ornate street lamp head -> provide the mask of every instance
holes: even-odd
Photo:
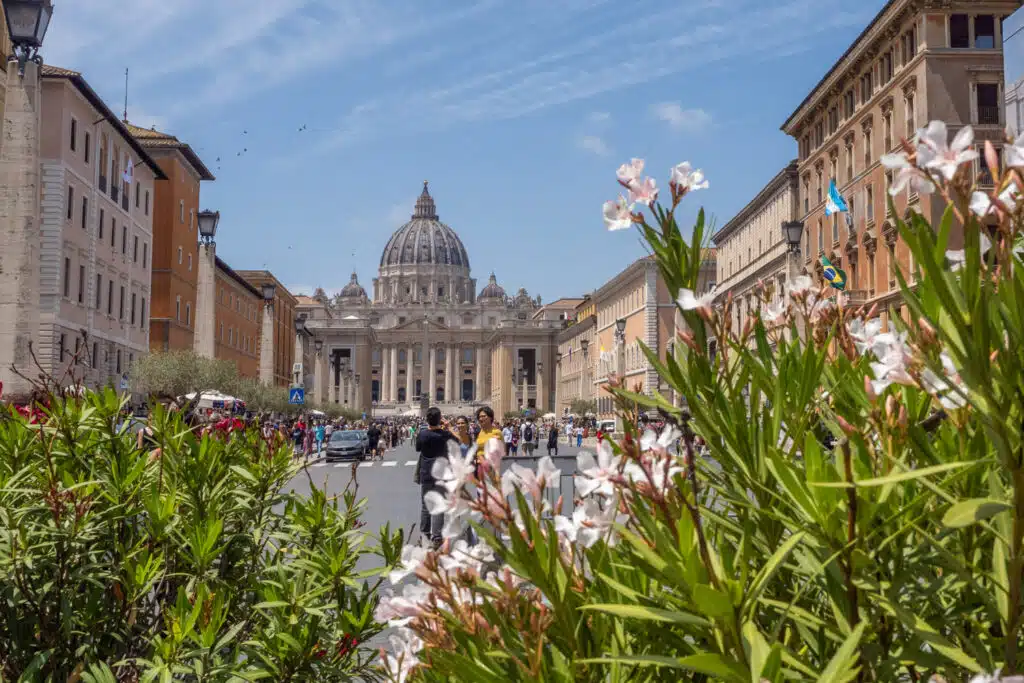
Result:
[[[199,212],[198,217],[198,228],[201,239],[203,243],[208,245],[213,243],[218,226],[220,217],[219,211],[204,210]]]
[[[19,74],[23,77],[25,64],[30,60],[41,62],[37,53],[43,42],[53,11],[52,0],[5,0],[4,5],[5,18],[19,66]]]
[[[623,334],[626,326],[626,321],[623,317],[616,320],[615,326],[616,324],[616,329],[619,334]]]
[[[782,229],[784,238],[791,253],[800,253],[800,245],[804,229],[804,224],[800,221],[787,221],[782,223]]]
[[[295,329],[297,333],[302,333],[305,328],[305,317],[297,316],[294,321]]]
[[[316,354],[319,355],[321,354],[323,349],[324,343],[322,339],[316,339],[314,342],[314,346]]]
[[[587,356],[589,347],[589,339],[583,338],[580,342],[582,351],[585,357]]]
[[[268,304],[272,302],[275,296],[276,286],[272,283],[266,283],[261,286],[262,295],[264,302]]]

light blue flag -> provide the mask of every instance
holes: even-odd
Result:
[[[830,180],[830,183],[826,200],[825,215],[830,216],[835,213],[844,212],[849,212],[849,208],[845,200],[841,195],[836,187],[834,180]]]

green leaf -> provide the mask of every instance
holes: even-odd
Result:
[[[976,522],[986,520],[1012,507],[1009,503],[987,498],[975,498],[958,502],[951,506],[943,516],[942,521],[943,525],[950,528],[960,528],[968,526]]]
[[[747,683],[747,673],[743,667],[719,654],[715,653],[702,653],[681,658],[653,655],[640,655],[632,656],[595,658],[576,660],[581,664],[627,664],[637,666],[651,666],[690,670],[713,677],[717,681],[733,681],[737,683]]]
[[[674,610],[668,610],[638,605],[608,604],[593,604],[579,607],[583,610],[592,610],[617,616],[669,623],[709,626],[709,622],[702,617],[685,612]]]
[[[698,584],[693,587],[692,592],[692,596],[694,601],[700,610],[705,614],[714,618],[727,618],[733,616],[733,605],[731,600],[728,595],[706,585]]]
[[[950,462],[923,468],[900,472],[891,474],[884,477],[861,480],[854,483],[859,487],[874,487],[883,486],[887,484],[917,479],[939,473],[974,465],[981,461],[971,461],[969,462]]]
[[[818,678],[818,683],[846,683],[851,680],[857,675],[860,668],[854,665],[858,655],[857,648],[868,622],[861,622],[853,630],[833,656],[826,668]]]

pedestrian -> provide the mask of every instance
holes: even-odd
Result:
[[[506,453],[512,454],[513,429],[510,423],[506,423],[501,430],[503,443],[504,443]]]
[[[580,448],[582,446],[583,434],[583,430],[580,426],[575,428],[576,444],[577,448]]]
[[[468,418],[464,416],[460,416],[456,418],[456,426],[455,435],[459,442],[461,453],[464,457],[473,443],[473,438],[470,432],[470,427]]]
[[[537,429],[532,420],[533,419],[527,418],[520,428],[520,434],[521,442],[523,447],[524,455],[529,457],[534,455],[536,444]]]
[[[415,448],[419,454],[415,474],[416,483],[420,484],[421,504],[420,531],[422,537],[429,540],[435,550],[439,548],[442,542],[442,529],[444,521],[444,513],[430,514],[426,500],[427,494],[434,492],[441,496],[446,496],[446,490],[438,484],[433,475],[434,462],[447,458],[447,442],[458,439],[441,425],[441,411],[436,407],[430,407],[426,413],[427,429],[418,431]]]
[[[318,422],[315,429],[316,439],[316,450],[318,454],[322,451],[325,440],[326,434],[326,430],[323,422]]]
[[[552,425],[548,435],[547,447],[548,455],[558,455],[558,440],[559,432],[556,426]]]
[[[367,431],[368,446],[371,459],[375,459],[379,455],[382,460],[383,458],[383,452],[380,448],[380,443],[381,432],[376,423],[372,423]]]

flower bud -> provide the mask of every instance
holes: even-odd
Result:
[[[864,389],[869,401],[873,402],[877,399],[877,395],[874,390],[872,382],[870,376],[866,375],[864,377]]]
[[[846,419],[839,415],[837,415],[836,418],[839,425],[842,430],[847,437],[853,436],[855,434],[859,431],[849,423]]]
[[[901,429],[906,429],[908,424],[908,416],[907,412],[906,407],[901,404],[899,412],[899,419],[898,423]]]
[[[922,340],[928,345],[933,345],[939,342],[938,340],[935,328],[924,318],[920,317],[918,320],[918,324]]]

